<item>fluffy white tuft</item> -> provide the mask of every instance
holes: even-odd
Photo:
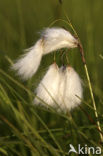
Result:
[[[29,51],[18,60],[17,61],[13,66],[12,69],[13,67],[13,69],[18,71],[18,75],[19,75],[24,79],[26,80],[27,79],[31,77],[32,77],[32,76],[37,70],[40,64],[41,59],[43,54],[42,39],[38,40],[36,44],[31,48],[30,47]]]
[[[18,75],[19,75],[23,78],[21,79],[25,79],[25,80],[33,76],[37,70],[40,64],[40,63],[42,56],[43,55],[62,48],[72,48],[77,47],[78,43],[78,40],[73,37],[69,32],[62,28],[48,28],[44,30],[41,35],[41,39],[37,41],[35,45],[31,48],[30,47],[29,51],[18,60],[17,61],[12,67],[13,69],[18,71]]]
[[[75,70],[72,67],[68,66],[70,67],[66,67],[66,70],[62,72],[66,72],[64,74],[64,89],[61,85],[61,89],[60,92],[63,92],[63,100],[62,98],[60,105],[61,103],[61,107],[64,111],[73,109],[74,107],[78,106],[81,102],[80,98],[84,97],[83,96],[83,91],[81,83],[81,80],[79,76]]]
[[[49,28],[45,29],[42,33],[42,37],[44,40],[44,54],[50,53],[51,52],[55,50],[57,50],[63,48],[73,48],[77,47],[78,41],[78,40],[71,35],[71,33],[62,28]]]
[[[36,94],[37,96],[34,100],[34,104],[38,104],[42,102],[40,101],[43,100],[46,104],[47,102],[47,105],[51,106],[55,106],[56,104],[56,99],[58,92],[58,88],[59,84],[58,86],[59,80],[59,70],[57,65],[56,64],[55,62],[54,64],[52,64],[49,68],[47,72],[41,81],[39,85],[36,90]],[[40,99],[40,100],[37,98],[38,96]]]
[[[81,100],[80,100],[83,96],[83,92],[81,82],[81,80],[79,76],[73,68],[69,66],[70,67],[66,67],[62,66],[59,70],[56,64],[52,64],[49,68],[46,74],[42,80],[41,81],[37,89],[36,90],[37,97],[39,97],[41,100],[37,99],[39,98],[35,98],[34,103],[35,104],[43,103],[40,101],[42,100],[49,105],[55,108],[59,111],[63,110],[61,111],[67,112],[69,109],[69,111],[75,107],[77,107],[81,102]]]

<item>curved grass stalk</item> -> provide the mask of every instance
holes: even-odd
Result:
[[[84,51],[81,43],[77,33],[70,21],[67,15],[65,14],[66,17],[69,25],[72,29],[74,33],[78,39],[79,42],[78,47],[79,47],[82,59],[82,60],[84,67],[87,79],[89,88],[92,101],[94,109],[95,116],[97,120],[97,126],[98,128],[101,141],[102,143],[103,141],[103,136],[101,132],[102,131],[99,120],[98,119],[98,114],[95,101],[92,87],[89,74],[85,59],[84,55]]]

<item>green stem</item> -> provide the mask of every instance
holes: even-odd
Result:
[[[66,13],[64,12],[67,19],[68,24],[72,29],[75,35],[78,40],[78,46],[81,54],[82,60],[82,61],[84,65],[85,70],[88,83],[91,96],[91,97],[93,104],[95,115],[97,119],[97,125],[99,132],[101,140],[102,143],[103,141],[103,136],[101,132],[102,132],[99,120],[98,119],[98,115],[95,101],[92,88],[89,75],[86,63],[86,60],[85,60],[83,47],[81,43],[78,35],[72,24],[69,19]]]
[[[92,88],[89,75],[88,71],[87,66],[88,65],[84,64],[85,71],[88,82],[90,92],[91,96],[91,97],[93,104],[95,115],[97,119],[97,125],[100,132],[99,132],[102,143],[103,141],[103,135],[101,133],[102,130],[101,129],[100,123],[98,119],[98,115],[95,101]]]

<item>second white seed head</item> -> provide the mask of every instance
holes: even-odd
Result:
[[[36,90],[37,97],[41,98],[40,99],[36,98],[35,97],[34,104],[37,104],[42,103],[44,106],[45,104],[40,101],[42,100],[50,106],[57,108],[58,111],[65,111],[63,112],[69,111],[74,108],[78,106],[81,102],[81,100],[83,96],[83,91],[81,83],[81,80],[79,76],[75,70],[71,67],[66,67],[62,66],[61,68],[57,68],[59,67],[55,64],[52,64],[49,68],[47,72],[41,81],[39,85]]]

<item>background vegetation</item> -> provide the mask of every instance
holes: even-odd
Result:
[[[69,148],[69,144],[73,144],[77,150],[77,144],[92,146],[99,146],[103,149],[99,134],[96,125],[96,120],[90,95],[87,81],[79,51],[77,49],[69,51],[68,56],[69,56],[69,60],[72,65],[77,71],[83,80],[84,86],[84,100],[81,105],[81,106],[72,111],[71,115],[59,114],[54,111],[56,110],[46,110],[43,108],[36,108],[31,104],[34,97],[34,90],[50,64],[53,62],[53,54],[49,54],[42,59],[41,65],[37,73],[31,79],[26,82],[24,82],[10,70],[10,66],[17,57],[22,54],[24,49],[31,47],[39,37],[39,33],[44,28],[49,26],[55,19],[65,19],[64,10],[70,19],[80,38],[84,47],[85,55],[88,68],[91,80],[100,122],[103,131],[103,42],[103,22],[102,18],[103,10],[103,0],[95,0],[92,1],[88,0],[45,0],[41,1],[41,0],[4,0],[0,2],[0,155],[17,156],[57,156],[68,155]],[[66,23],[59,21],[53,25],[64,27],[71,31],[71,29]],[[62,64],[62,60],[60,59],[60,55],[57,51],[56,56],[56,60],[59,65]]]

